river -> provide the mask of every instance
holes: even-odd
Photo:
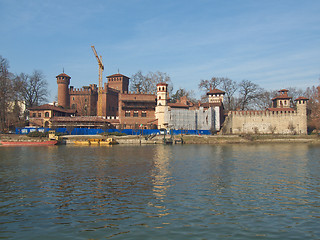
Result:
[[[140,146],[120,145],[109,147],[52,146],[44,147],[0,147],[0,239],[147,239],[314,239],[320,239],[320,146],[308,144],[230,144],[228,145],[152,145]]]

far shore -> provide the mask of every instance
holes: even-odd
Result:
[[[250,135],[246,135],[174,135],[172,139],[173,143],[194,144],[232,144],[255,143],[316,143],[316,144],[320,143],[320,135]],[[151,139],[147,139],[146,136],[136,136],[128,135],[126,136],[110,136],[108,137],[112,137],[121,144],[163,144],[164,136],[162,135],[157,135]],[[108,136],[95,135],[67,135],[59,137],[67,144],[73,144],[74,141],[79,140],[86,140],[90,138],[105,138]],[[6,134],[0,134],[0,140],[33,140],[31,139],[37,140],[41,138],[28,137],[24,135]],[[165,138],[170,140],[171,136],[170,135],[166,135]]]

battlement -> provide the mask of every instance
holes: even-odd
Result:
[[[291,116],[293,116],[297,115],[297,111],[290,109],[291,110],[273,111],[264,110],[256,111],[252,110],[244,111],[230,111],[228,114],[228,116],[232,116],[241,117],[241,116],[246,117],[263,116],[272,117],[276,116],[280,117],[293,115]]]
[[[69,93],[69,94],[78,95],[87,95],[96,94],[98,90],[97,85],[95,84],[91,84],[88,86],[84,86],[81,88],[75,88],[72,86],[70,86]]]

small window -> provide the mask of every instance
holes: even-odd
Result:
[[[36,117],[36,113],[33,113],[32,116],[35,117]]]
[[[125,113],[125,117],[130,117],[130,111],[126,111]]]
[[[45,112],[45,117],[49,118],[47,117],[49,117],[49,112]]]
[[[133,116],[134,117],[138,117],[138,111],[134,111]]]
[[[141,116],[142,117],[146,117],[147,114],[146,111],[142,111]]]
[[[41,113],[38,113],[38,117],[41,117]]]

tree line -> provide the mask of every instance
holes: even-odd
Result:
[[[47,101],[47,82],[42,72],[38,70],[34,70],[32,74],[28,74],[22,73],[18,74],[14,74],[9,71],[9,64],[8,60],[4,58],[0,54],[0,131],[2,132],[7,130],[13,126],[24,126],[25,124],[26,115],[22,110],[24,104],[26,108],[37,106]]]

